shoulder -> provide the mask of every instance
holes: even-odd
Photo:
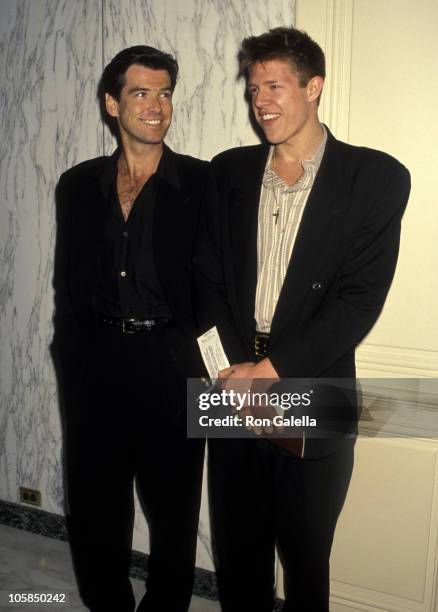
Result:
[[[168,148],[168,153],[173,163],[177,166],[179,170],[183,171],[187,171],[192,173],[196,173],[200,174],[207,173],[210,165],[208,161],[203,160],[187,155],[175,152],[169,149]]]
[[[332,142],[328,141],[327,148],[327,154],[336,154],[338,160],[342,165],[344,173],[356,176],[360,174],[371,181],[387,182],[391,177],[395,176],[406,182],[410,182],[410,175],[408,169],[399,161],[391,155],[385,152],[367,147],[352,145],[332,138]]]
[[[55,195],[56,204],[60,214],[65,215],[67,210],[80,209],[88,204],[100,191],[99,186],[110,158],[106,156],[102,156],[94,159],[84,161],[65,171],[61,176],[56,186]]]
[[[241,162],[245,160],[254,160],[264,156],[269,148],[269,147],[265,145],[260,144],[254,145],[237,147],[226,150],[218,154],[212,159],[211,163],[215,166],[228,165]]]
[[[394,157],[385,152],[362,146],[356,146],[336,140],[330,134],[321,166],[324,176],[353,204],[365,213],[374,209],[376,214],[386,216],[397,211],[403,211],[408,201],[411,186],[409,170]]]
[[[65,171],[60,178],[60,182],[68,184],[77,183],[77,181],[87,180],[88,181],[94,178],[99,179],[104,169],[106,164],[110,158],[108,155],[99,157],[84,161]]]
[[[183,188],[191,192],[203,186],[210,175],[210,163],[206,161],[187,155],[174,152],[168,148],[168,155],[171,163],[171,167],[175,168],[178,178]]]
[[[213,173],[217,180],[221,181],[227,175],[231,180],[233,176],[236,181],[241,181],[243,176],[249,176],[253,177],[260,172],[265,165],[270,145],[256,145],[238,147],[227,150],[220,153],[213,158],[211,162]]]

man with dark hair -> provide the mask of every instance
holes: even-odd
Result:
[[[355,348],[372,327],[382,308],[394,274],[398,252],[401,218],[408,199],[410,183],[408,170],[387,154],[338,142],[318,118],[318,104],[325,77],[324,53],[308,35],[293,28],[276,28],[267,33],[244,40],[239,55],[240,71],[245,77],[254,117],[264,134],[267,144],[236,148],[218,155],[212,163],[220,193],[221,237],[228,298],[234,321],[234,335],[230,339],[230,326],[217,322],[225,347],[238,347],[228,356],[232,365],[220,374],[229,390],[243,378],[250,387],[255,379],[306,378],[355,378]],[[284,567],[285,611],[325,612],[329,611],[329,559],[336,523],[345,499],[353,467],[353,439],[343,439],[336,451],[309,459],[305,446],[299,457],[264,439],[210,440],[209,459],[213,530],[219,590],[223,612],[271,612],[274,604],[274,550],[276,545]]]
[[[92,612],[114,610],[128,612],[136,608],[129,573],[134,513],[133,496],[134,476],[148,522],[150,537],[147,590],[138,610],[152,612],[165,609],[184,612],[188,609],[192,593],[204,447],[202,440],[186,440],[185,391],[186,376],[198,376],[202,370],[196,342],[193,296],[196,287],[191,273],[203,247],[199,232],[201,206],[208,183],[208,163],[172,152],[163,142],[172,120],[172,97],[179,66],[172,56],[147,46],[137,46],[121,51],[104,69],[100,89],[107,115],[115,124],[120,145],[113,155],[85,161],[62,174],[57,190],[57,238],[55,262],[55,333],[53,347],[64,399],[67,517],[70,543],[81,597]]]

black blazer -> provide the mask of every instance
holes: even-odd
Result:
[[[410,192],[410,176],[405,167],[385,153],[339,142],[329,132],[326,149],[305,209],[272,323],[269,357],[280,377],[355,377],[354,349],[373,326],[382,308],[394,274],[399,249],[400,223]],[[241,350],[230,356],[232,361],[251,360],[255,328],[254,311],[257,276],[257,241],[258,211],[262,179],[269,149],[266,144],[232,149],[213,158],[212,167],[219,190],[222,244],[226,289],[234,324],[235,340],[224,339],[229,346],[238,341]],[[218,325],[223,336],[229,335],[229,324]]]
[[[99,249],[102,239],[104,207],[106,203],[104,174],[110,157],[100,157],[79,164],[67,171],[61,177],[57,189],[57,231],[54,279],[55,298],[54,335],[53,348],[63,375],[73,381],[82,360],[94,322],[93,300]],[[159,183],[154,217],[153,246],[158,277],[169,307],[181,330],[188,336],[193,352],[191,356],[201,368],[200,359],[196,344],[197,326],[194,308],[195,294],[203,291],[193,284],[192,265],[194,258],[198,263],[204,261],[203,252],[208,250],[203,231],[203,203],[208,199],[211,186],[209,164],[191,157],[174,153],[166,147],[172,181],[163,180]],[[202,275],[200,271],[197,277],[202,285]]]

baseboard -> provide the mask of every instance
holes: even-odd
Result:
[[[369,344],[364,343],[359,346],[356,351],[356,363],[358,372],[360,377],[365,378],[384,377],[389,378],[393,377],[414,378],[434,378],[438,376],[438,351],[433,351]]]

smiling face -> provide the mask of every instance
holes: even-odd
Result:
[[[254,63],[249,69],[248,88],[251,99],[252,107],[256,120],[261,127],[268,141],[272,144],[277,145],[285,143],[291,143],[299,136],[305,136],[307,132],[311,132],[318,121],[317,112],[317,99],[322,89],[323,81],[322,77],[312,77],[305,86],[301,87],[299,83],[299,78],[288,61],[280,59]]]
[[[121,138],[123,143],[153,145],[162,143],[170,126],[172,117],[172,99],[171,82],[169,74],[166,70],[156,70],[135,64],[129,67],[125,74],[125,83],[121,91],[119,100],[114,99],[109,93],[105,94],[106,108],[109,115],[116,118]]]

